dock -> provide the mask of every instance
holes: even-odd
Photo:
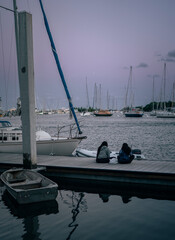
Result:
[[[47,177],[55,178],[63,181],[78,181],[78,183],[83,181],[92,182],[100,182],[113,184],[116,183],[135,185],[141,187],[154,188],[164,190],[171,189],[175,194],[175,162],[171,161],[162,161],[140,160],[135,160],[130,164],[124,164],[100,163],[96,163],[95,158],[89,158],[62,156],[54,156],[39,155],[37,158],[37,164],[38,168],[45,168],[44,173]],[[23,165],[22,154],[16,154],[0,153],[0,173],[10,168],[15,167],[22,167]]]

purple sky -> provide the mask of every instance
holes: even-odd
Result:
[[[129,67],[133,65],[133,83],[134,99],[135,105],[145,105],[152,100],[152,87],[153,75],[158,75],[155,79],[155,100],[160,100],[160,96],[162,81],[164,59],[167,63],[166,99],[170,101],[172,94],[172,86],[175,79],[175,32],[174,28],[175,20],[175,0],[169,0],[71,0],[43,0],[43,3],[60,61],[74,106],[87,106],[86,87],[86,78],[87,81],[90,104],[92,107],[94,91],[94,85],[101,86],[102,107],[107,108],[107,90],[110,96],[110,106],[112,106],[112,98],[115,106],[120,109],[124,106],[127,84],[129,76]],[[33,17],[34,66],[37,104],[39,108],[55,108],[67,106],[67,100],[56,66],[51,50],[49,40],[46,32],[40,7],[38,0],[17,0],[18,10],[21,11],[25,10],[31,13]],[[15,106],[18,95],[18,84],[16,64],[14,27],[13,14],[0,8],[0,95],[3,101],[2,105],[4,109]],[[0,0],[0,5],[13,9],[13,0]]]

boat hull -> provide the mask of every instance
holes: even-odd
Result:
[[[100,111],[95,111],[94,114],[95,116],[100,117],[109,117],[113,115],[109,110],[98,110]]]
[[[49,179],[45,177],[37,172],[31,170],[21,169],[12,169],[6,171],[1,175],[1,179],[10,195],[19,203],[17,204],[24,204],[40,202],[52,200],[56,199],[58,192],[58,185]]]
[[[84,149],[76,149],[75,154],[77,155],[75,156],[81,157],[85,157],[96,158],[97,152],[98,151],[92,151]],[[133,154],[134,154],[136,160],[138,160],[145,159],[144,155],[141,154],[141,151],[139,150],[133,150]],[[112,158],[116,158],[117,160],[117,156],[120,154],[117,152],[113,151],[110,153],[110,157]],[[138,152],[139,151],[140,151],[140,153]]]
[[[175,118],[175,113],[169,113],[165,114],[157,114],[156,117],[159,118]]]
[[[142,117],[143,115],[144,114],[136,113],[125,113],[125,116],[128,117]]]
[[[37,154],[40,155],[48,155],[67,156],[71,156],[73,152],[77,147],[79,143],[80,143],[82,139],[80,138],[69,138],[71,139],[66,139],[48,140],[38,141],[36,142],[37,150]],[[22,142],[1,142],[0,145],[0,152],[7,153],[22,153],[23,151]]]
[[[113,115],[112,113],[108,114],[94,113],[95,116],[100,117],[109,117]]]

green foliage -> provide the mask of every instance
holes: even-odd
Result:
[[[154,109],[159,110],[163,110],[164,103],[163,102],[159,102],[158,104],[158,102],[154,102]],[[148,104],[144,107],[143,106],[143,111],[148,112],[152,111],[153,109],[153,102],[152,102]],[[175,106],[175,103],[172,103],[172,101],[168,101],[170,102],[165,102],[166,108],[172,108],[170,107]]]
[[[80,107],[82,108],[78,108],[78,112],[94,112],[96,110],[94,108],[90,107],[88,109],[86,108]]]

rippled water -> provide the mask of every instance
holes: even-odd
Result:
[[[90,150],[96,150],[103,140],[108,141],[110,150],[119,151],[120,148],[123,142],[127,142],[133,149],[136,148],[140,149],[147,159],[154,160],[164,160],[175,161],[175,149],[174,145],[175,137],[175,119],[163,119],[149,116],[145,114],[143,118],[127,118],[122,115],[117,113],[110,117],[96,117],[92,116],[88,117],[78,117],[82,126],[83,134],[87,136],[87,139],[83,140],[79,146],[79,147],[84,148]],[[42,129],[48,132],[53,136],[57,131],[57,126],[68,125],[75,122],[69,119],[69,115],[65,114],[62,115],[37,115],[37,129]],[[17,127],[20,123],[20,118],[16,117],[9,120]]]
[[[142,190],[137,190],[114,187],[91,188],[91,186],[82,186],[77,189],[78,183],[71,186],[63,187],[62,183],[58,182],[60,188],[56,201],[29,205],[25,207],[18,206],[9,196],[6,192],[4,186],[0,185],[0,239],[7,240],[15,239],[36,240],[64,240],[68,239],[75,240],[83,239],[92,240],[98,239],[105,240],[111,239],[126,240],[130,239],[137,240],[174,240],[175,232],[174,224],[175,214],[175,197],[173,193],[168,195],[161,192],[149,191],[148,193]],[[175,119],[158,119],[145,116],[140,119],[131,119],[122,117],[116,114],[109,118],[88,117],[83,119],[82,126],[83,134],[87,135],[87,139],[82,141],[80,147],[94,151],[103,140],[107,140],[111,150],[119,150],[123,142],[128,142],[132,147],[141,149],[147,159],[164,160],[164,159],[174,161],[175,151],[174,147]],[[47,116],[37,116],[37,128],[41,128],[53,135],[56,131],[56,125],[69,124],[73,120],[69,120],[67,115],[49,115]],[[10,121],[17,126],[20,122],[20,118],[11,118]]]

